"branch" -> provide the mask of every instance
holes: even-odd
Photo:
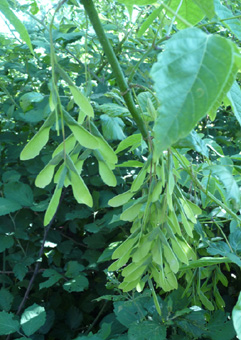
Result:
[[[82,3],[89,18],[92,24],[96,34],[109,62],[111,66],[116,79],[118,85],[126,104],[132,116],[144,139],[144,140],[148,140],[148,132],[146,127],[136,107],[131,94],[130,89],[128,85],[123,72],[118,61],[111,45],[105,33],[101,23],[94,5],[93,0],[82,0],[81,4]]]
[[[40,269],[39,268],[41,263],[39,260],[42,256],[44,251],[44,247],[45,243],[49,230],[53,223],[58,210],[61,203],[64,197],[65,193],[66,192],[64,192],[60,200],[59,204],[53,217],[49,224],[45,227],[44,234],[41,247],[39,251],[38,258],[38,263],[37,261],[34,269],[33,274],[30,280],[27,288],[23,298],[20,304],[16,313],[16,315],[19,315],[25,304],[27,299],[28,299],[29,295],[30,292],[36,277]],[[11,336],[11,334],[9,334],[6,339],[6,340],[10,340]]]

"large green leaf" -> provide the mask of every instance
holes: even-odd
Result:
[[[205,311],[203,310],[195,310],[197,311],[192,311],[191,313],[186,315],[182,315],[181,317],[176,319],[176,323],[178,327],[182,329],[185,333],[190,334],[190,338],[193,339],[201,338],[201,336],[203,333],[205,329]]]
[[[189,23],[193,25],[197,24],[199,22],[203,19],[205,15],[203,11],[198,7],[194,0],[183,0],[180,8],[178,11],[178,15],[184,19]],[[172,0],[170,6],[171,9],[176,12],[179,7],[180,3],[180,0]],[[183,29],[181,28],[186,28],[187,26],[182,20],[177,17],[176,19],[178,28]]]
[[[22,40],[25,41],[29,48],[32,53],[34,54],[30,38],[28,33],[25,27],[15,14],[12,11],[9,7],[7,0],[1,0],[0,6],[0,10],[3,14],[9,21],[14,27],[18,33],[19,33]]]
[[[14,333],[19,330],[19,321],[15,320],[14,319],[14,314],[5,312],[6,311],[2,311],[1,313],[0,311],[0,335],[6,335]]]
[[[223,20],[223,24],[240,40],[241,40],[241,23],[240,18],[234,19],[236,18],[229,20],[225,20],[226,19],[234,17],[234,15],[230,9],[220,3],[220,0],[214,0],[215,7],[215,11],[218,17]]]
[[[218,310],[211,316],[210,320],[207,325],[207,330],[206,330],[208,337],[209,338],[213,340],[230,340],[234,339],[235,335],[235,332],[233,327],[232,322],[228,316],[223,311],[219,310]],[[239,322],[240,324],[240,320],[239,318]]]
[[[206,34],[200,30],[195,28],[189,28],[179,32],[168,41],[164,52],[160,54],[157,63],[154,64],[151,74],[155,84],[156,93],[161,105],[158,111],[158,115],[154,127],[154,139],[155,150],[158,155],[178,140],[184,137],[194,128],[198,121],[208,113],[214,119],[216,110],[220,104],[223,97],[228,92],[234,81],[238,67],[235,60],[238,53],[236,46],[229,41],[219,36]]]
[[[232,314],[232,318],[234,327],[238,337],[241,338],[241,294],[240,292],[238,300],[236,304],[233,309]]]
[[[215,14],[214,1],[212,0],[193,0],[202,10],[206,15],[209,19],[213,18],[213,17]]]
[[[46,313],[44,307],[42,307],[36,304],[33,304],[33,305],[27,308],[24,312],[21,317],[20,323],[23,330],[26,335],[29,336],[33,334],[45,323],[46,319]]]

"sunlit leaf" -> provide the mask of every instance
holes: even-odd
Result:
[[[33,55],[34,53],[29,35],[24,25],[23,24],[10,8],[8,3],[7,0],[1,0],[0,6],[0,10],[3,14],[9,21],[14,27],[19,34],[22,40],[25,41],[29,48]]]
[[[21,316],[21,318],[20,323],[23,330],[26,335],[29,336],[33,334],[45,323],[46,317],[46,313],[44,307],[42,307],[36,304],[33,304],[33,305],[29,307],[25,310]]]
[[[50,129],[54,123],[55,119],[55,117],[54,113],[51,113],[45,122],[40,129],[28,143],[21,152],[20,157],[21,160],[26,160],[31,159],[35,157],[40,153],[41,149],[45,146],[48,141],[49,137],[49,133]]]
[[[69,86],[71,92],[74,98],[75,103],[76,103],[83,112],[85,114],[90,117],[94,117],[94,112],[92,107],[88,100],[80,91],[77,87],[73,86]]]
[[[202,20],[205,14],[204,13],[198,6],[194,0],[183,0],[180,8],[179,9],[180,1],[181,0],[172,0],[169,6],[172,10],[176,12],[179,7],[178,14],[178,15],[184,19],[193,26]],[[181,29],[186,28],[187,26],[181,19],[177,17],[176,19],[178,28]],[[170,12],[167,14],[171,15]]]
[[[208,35],[201,31],[195,28],[188,28],[177,33],[168,41],[164,52],[160,54],[157,63],[155,63],[152,69],[152,77],[155,83],[155,87],[158,98],[161,104],[158,110],[158,116],[154,128],[155,141],[154,139],[155,150],[157,155],[169,147],[179,139],[185,137],[195,126],[199,120],[207,114],[214,118],[216,110],[221,103],[222,99],[229,90],[235,80],[235,76],[238,69],[234,56],[238,52],[236,46],[231,42],[219,36],[213,35]]]

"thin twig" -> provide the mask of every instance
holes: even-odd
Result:
[[[35,268],[33,272],[33,274],[30,280],[27,288],[23,298],[18,308],[16,315],[19,315],[25,304],[28,298],[32,287],[36,277],[40,269],[39,269],[41,262],[39,261],[42,256],[43,255],[45,242],[50,228],[52,225],[54,221],[60,205],[65,195],[65,190],[61,198],[58,206],[54,215],[52,219],[48,225],[45,229],[41,247],[39,251],[38,258],[38,262],[36,262]],[[6,340],[10,340],[11,338],[11,334],[9,334],[6,339]]]
[[[103,305],[98,314],[94,320],[85,333],[86,334],[88,334],[93,328],[98,321],[104,310],[109,301],[107,300],[106,300]]]
[[[5,275],[9,275],[14,274],[15,276],[15,272],[14,271],[10,271],[2,270],[1,272],[0,270],[0,274]],[[44,269],[39,269],[38,273],[39,272],[42,272],[46,270],[47,269],[42,268]],[[28,274],[29,273],[33,273],[34,271],[35,270],[30,270],[26,273]]]

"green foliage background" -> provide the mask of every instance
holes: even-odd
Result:
[[[231,340],[240,334],[240,292],[241,274],[240,188],[241,173],[240,140],[241,106],[240,75],[241,6],[239,1],[200,1],[196,0],[170,1],[93,1],[117,61],[102,50],[106,39],[101,40],[87,9],[89,1],[70,0],[52,4],[52,10],[47,10],[41,2],[29,0],[22,4],[17,1],[1,1],[0,10],[14,27],[10,26],[12,35],[0,35],[0,153],[1,157],[0,180],[0,250],[2,262],[0,273],[0,334],[3,338],[40,340],[44,339],[137,340],[183,340],[194,339]],[[158,242],[171,243],[175,239],[186,247],[179,256],[164,252],[165,274],[174,285],[162,285],[154,275],[156,266],[154,251]],[[165,223],[176,226],[176,231],[153,236],[151,228],[143,223],[141,233],[136,236],[143,211],[146,219],[156,226],[156,216]],[[120,266],[118,260],[130,251],[130,255]],[[15,19],[18,13],[24,13],[24,22]],[[124,72],[124,79],[120,76],[118,67]],[[35,134],[35,140],[23,149]],[[167,273],[169,266],[178,268]],[[166,199],[168,208],[163,208]]]

